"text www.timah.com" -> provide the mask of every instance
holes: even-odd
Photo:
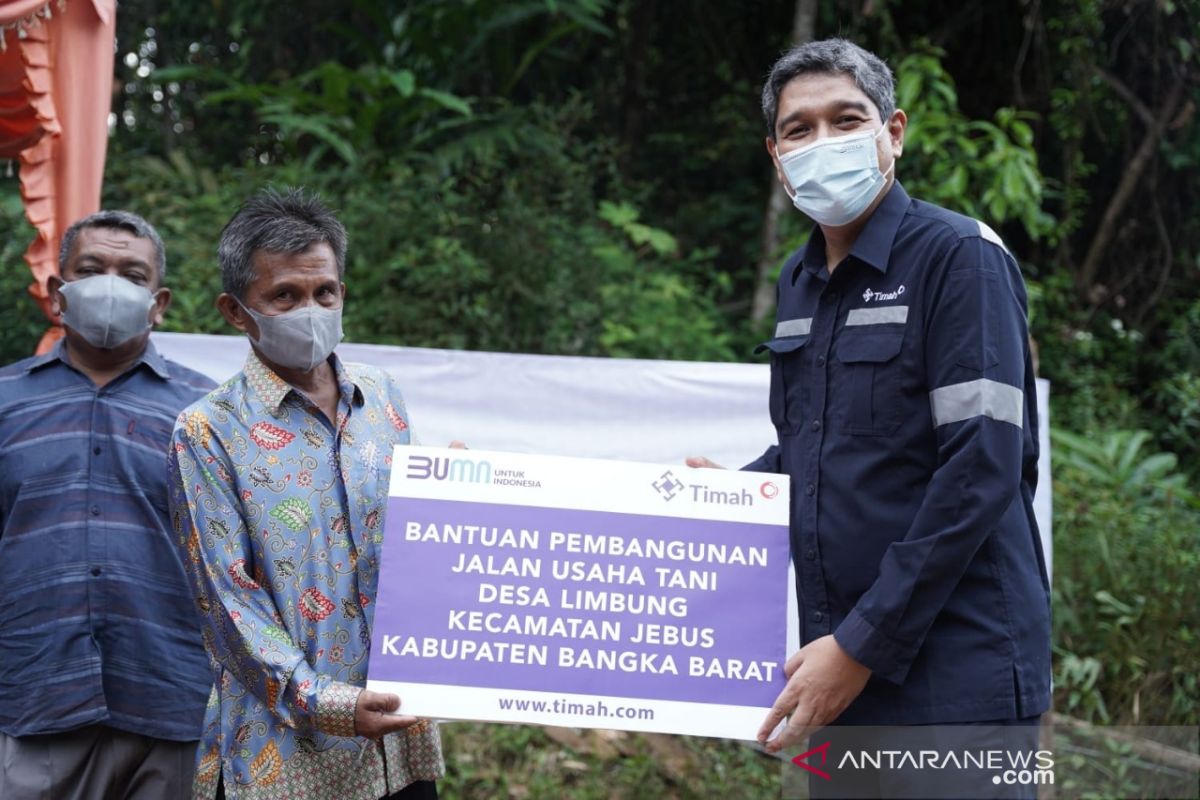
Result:
[[[569,714],[599,718],[654,720],[654,709],[625,706],[611,708],[603,702],[583,703],[560,700],[549,701],[503,698],[499,698],[499,706],[501,710],[531,711],[537,713]]]

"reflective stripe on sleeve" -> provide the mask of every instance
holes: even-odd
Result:
[[[994,243],[1008,252],[1008,249],[1001,238],[993,229],[981,221],[976,220],[979,227],[980,237],[987,241]]]
[[[778,321],[775,333],[776,337],[807,335],[810,333],[812,318],[797,319]]]
[[[846,327],[882,324],[902,324],[906,322],[909,308],[907,305],[898,305],[852,309],[848,314],[845,323]]]
[[[931,408],[935,427],[962,421],[976,417],[983,416],[1014,425],[1019,428],[1023,427],[1023,390],[1006,384],[988,379],[980,379],[939,388],[930,393]]]

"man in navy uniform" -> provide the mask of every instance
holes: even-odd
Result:
[[[1034,376],[1027,336],[1026,293],[1018,266],[998,236],[984,223],[909,197],[894,175],[905,141],[907,116],[895,106],[892,72],[880,59],[847,41],[834,39],[799,46],[777,60],[763,88],[762,104],[768,125],[767,151],[794,205],[817,223],[807,243],[786,260],[779,276],[774,337],[763,345],[771,359],[770,412],[779,440],[746,469],[790,474],[793,489],[791,537],[803,647],[785,664],[789,680],[758,735],[771,753],[793,744],[823,725],[1035,724],[1050,702],[1049,587],[1032,505],[1037,475],[1037,418]],[[879,785],[874,796],[888,797],[889,786]],[[692,466],[713,466],[704,458],[692,458]]]

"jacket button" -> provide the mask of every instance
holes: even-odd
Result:
[[[824,367],[826,363],[826,359],[824,355],[819,355],[816,359],[817,367]]]
[[[816,556],[815,549],[810,548],[806,550],[805,557],[807,560],[811,561],[815,560]]]
[[[817,623],[823,622],[824,617],[823,613],[819,611],[815,611],[812,615],[812,620]]]
[[[99,577],[102,573],[101,568],[97,567],[91,569],[91,575]]]
[[[820,420],[813,420],[811,424],[811,429],[815,432],[821,430],[821,424]]]
[[[815,486],[812,484],[808,484],[805,489],[805,494],[812,497],[815,493]]]
[[[98,505],[93,505],[90,510],[90,513],[94,516],[100,516],[101,510]]]

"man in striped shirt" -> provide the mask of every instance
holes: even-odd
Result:
[[[166,450],[177,413],[215,386],[208,378],[163,358],[148,340],[152,326],[160,323],[171,299],[164,285],[165,251],[159,235],[144,219],[126,212],[101,212],[76,222],[63,237],[58,277],[48,285],[66,334],[51,352],[0,369],[0,661],[0,798],[179,798],[189,792],[196,748],[211,680],[191,597],[176,548],[167,534]]]

